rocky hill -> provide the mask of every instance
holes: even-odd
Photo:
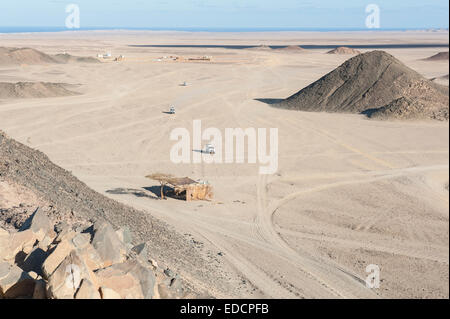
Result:
[[[63,54],[58,54],[53,56],[54,60],[58,62],[59,63],[101,63],[97,58],[91,57],[79,57],[70,55],[70,54],[65,53]]]
[[[0,47],[0,66],[21,65],[25,64],[28,65],[41,64],[64,63],[78,62],[81,63],[100,63],[100,61],[94,58],[90,57],[77,57],[66,54],[49,55],[35,49],[29,48],[18,48]]]
[[[382,51],[374,51],[362,54],[348,60],[336,69],[310,85],[275,106],[294,110],[360,113],[387,106],[392,102],[403,97],[405,100],[418,101],[424,106],[418,110],[414,117],[428,118],[431,113],[448,114],[448,88],[444,87],[432,82],[406,66],[390,54]],[[413,110],[408,108],[404,111]]]
[[[355,49],[354,49],[347,47],[338,47],[326,53],[329,54],[346,55],[356,55],[361,53],[361,52]]]
[[[37,82],[22,82],[14,83],[0,82],[0,99],[32,98],[39,98],[56,97],[65,96],[76,95],[77,93],[67,89],[65,84],[59,83]]]

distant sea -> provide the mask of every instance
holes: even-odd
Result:
[[[404,29],[399,28],[385,29],[350,28],[274,28],[270,27],[262,28],[215,28],[193,27],[161,27],[143,28],[121,27],[92,27],[76,29],[68,29],[64,27],[16,27],[0,26],[0,33],[23,33],[46,32],[80,31],[99,30],[119,30],[142,31],[174,31],[197,32],[269,32],[292,31],[308,31],[325,32],[356,31],[402,31],[425,30],[444,30],[437,28],[426,28]],[[444,29],[448,31],[448,28]]]

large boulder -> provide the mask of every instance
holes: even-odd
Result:
[[[124,244],[119,237],[110,224],[105,222],[97,222],[94,226],[94,235],[92,240],[92,244],[99,254],[103,261],[105,267],[115,264],[123,263],[126,259],[127,254],[127,250]]]
[[[0,298],[15,298],[32,297],[34,292],[35,280],[31,276],[15,265],[12,265],[6,262],[2,262],[0,265]]]
[[[47,297],[58,299],[73,299],[75,296],[83,281],[88,281],[93,284],[94,290],[98,290],[97,280],[92,272],[84,262],[76,250],[72,250],[62,262],[58,266],[48,279]],[[87,287],[88,283],[83,290],[83,296],[88,295],[92,287]]]
[[[34,245],[37,241],[37,235],[30,229],[23,231],[10,234],[9,236],[0,238],[0,256],[3,260],[8,261],[14,260],[17,254],[22,251],[28,253],[32,250]]]
[[[33,249],[24,259],[24,260],[20,266],[22,270],[23,270],[27,272],[33,272],[42,277],[43,275],[42,270],[42,266],[48,256],[47,252],[40,248],[40,247],[37,246],[33,248]]]
[[[95,272],[100,286],[111,289],[118,293],[123,299],[152,299],[154,295],[156,279],[153,271],[146,267],[136,260],[130,260],[120,264],[116,264],[104,269]]]
[[[35,212],[26,220],[19,230],[20,231],[24,231],[30,229],[33,233],[37,234],[38,241],[41,241],[46,235],[53,239],[56,235],[53,224],[42,209],[37,208]]]
[[[121,295],[112,289],[105,287],[100,287],[100,292],[102,300],[103,299],[121,299]]]
[[[35,281],[35,285],[33,295],[33,299],[45,299],[47,298],[46,289],[46,282],[42,279]]]
[[[44,279],[48,279],[58,267],[74,248],[70,241],[64,240],[57,245],[50,253],[50,254],[46,259],[42,266],[42,272]]]

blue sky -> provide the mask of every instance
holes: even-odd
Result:
[[[48,26],[63,27],[66,19],[65,6],[71,3],[79,4],[81,27],[131,27],[140,28],[163,27],[246,28],[364,28],[366,15],[365,6],[374,2],[381,8],[381,28],[417,28],[440,27],[448,28],[449,10],[448,0],[341,0],[302,1],[296,0],[138,0],[74,0],[70,1],[56,0],[0,0],[0,26]]]

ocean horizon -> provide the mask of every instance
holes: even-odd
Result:
[[[358,28],[321,28],[289,27],[257,27],[253,28],[243,27],[224,28],[218,27],[149,27],[145,28],[133,27],[88,27],[76,29],[69,29],[65,27],[53,26],[42,26],[38,27],[32,26],[0,26],[0,34],[13,33],[37,33],[56,32],[79,31],[108,31],[117,30],[140,31],[167,31],[202,32],[287,32],[291,31],[316,32],[343,32],[372,31],[378,32],[387,31],[397,31],[401,32],[410,31],[433,30],[443,30],[448,31],[448,28],[433,27],[413,28],[382,28],[378,29]]]

